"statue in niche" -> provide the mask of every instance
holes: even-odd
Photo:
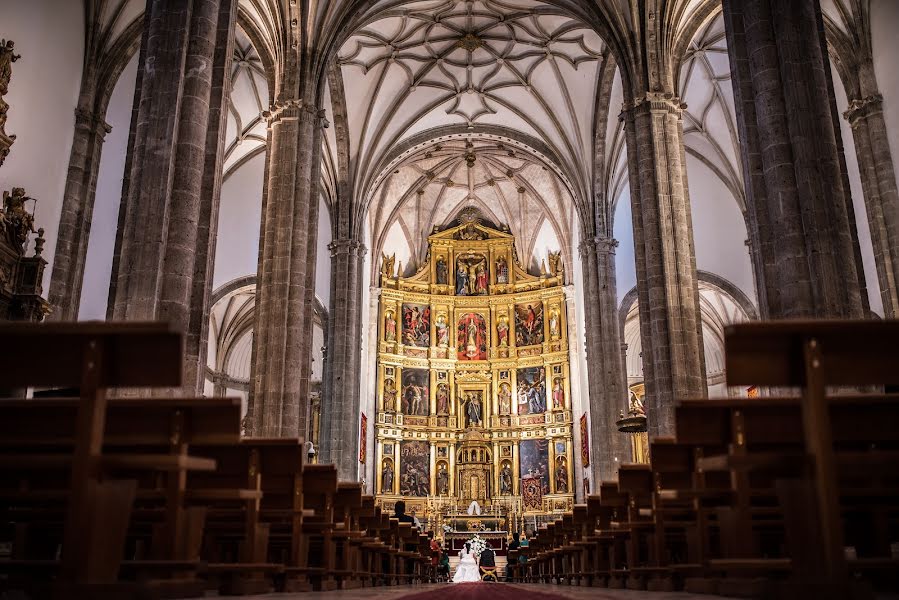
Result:
[[[500,474],[500,491],[501,495],[511,495],[513,486],[511,466],[509,462],[504,462]]]
[[[475,270],[476,274],[476,283],[475,287],[477,295],[487,295],[488,281],[486,263],[477,263]]]
[[[467,395],[467,405],[466,412],[468,419],[468,427],[480,426],[482,421],[482,406],[479,392],[469,392]]]
[[[468,272],[464,263],[459,262],[456,275],[456,295],[464,296],[468,294]]]
[[[449,478],[447,469],[445,463],[441,463],[437,475],[437,489],[438,495],[448,495],[448,484]]]
[[[385,315],[385,340],[389,342],[394,342],[396,339],[396,329],[397,325],[396,320],[394,316],[393,311],[388,310]]]
[[[438,416],[448,414],[449,400],[449,389],[447,384],[442,383],[438,385],[436,393],[437,411]]]
[[[394,472],[392,463],[389,459],[384,461],[382,472],[382,481],[381,492],[389,494],[393,492],[393,486]]]
[[[497,332],[498,347],[508,347],[509,339],[509,327],[508,320],[505,315],[500,317],[496,328]]]
[[[504,257],[497,258],[496,267],[496,282],[499,284],[504,284],[508,283],[508,265]]]
[[[507,383],[502,383],[499,388],[498,395],[498,399],[500,414],[507,415],[511,413],[511,406],[512,394],[510,385]]]
[[[560,337],[560,330],[559,326],[560,322],[558,310],[553,309],[550,314],[549,324],[550,330],[550,335],[551,339],[556,340]]]
[[[446,322],[446,316],[444,313],[440,313],[437,318],[435,325],[436,329],[437,345],[440,347],[448,347],[448,326]]]
[[[391,377],[385,380],[383,401],[384,403],[383,410],[388,411],[394,411],[396,407],[397,389],[394,381]]]
[[[436,275],[436,283],[440,285],[447,285],[447,274],[448,276],[447,264],[445,258],[441,256],[437,259],[435,267]]]
[[[560,461],[555,473],[556,487],[556,493],[568,493],[568,472],[564,457],[560,459]]]
[[[564,390],[561,378],[556,378],[554,381],[553,391],[552,392],[553,408],[558,409],[563,407],[564,403]]]

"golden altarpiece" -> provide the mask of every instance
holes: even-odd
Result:
[[[382,257],[377,371],[376,488],[380,504],[390,507],[402,497],[410,510],[437,532],[485,530],[498,532],[517,529],[543,515],[570,509],[573,503],[572,423],[566,307],[562,289],[564,275],[559,255],[553,253],[539,275],[530,275],[518,262],[513,235],[467,216],[460,225],[429,235],[427,260],[412,277],[395,276],[392,257]]]

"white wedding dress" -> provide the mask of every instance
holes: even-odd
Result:
[[[481,580],[479,568],[476,559],[472,553],[467,553],[464,549],[460,551],[460,562],[453,577],[453,583],[470,582],[476,582]]]

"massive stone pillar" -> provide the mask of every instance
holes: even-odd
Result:
[[[849,98],[849,109],[843,114],[851,125],[862,185],[885,318],[899,318],[899,193],[882,108],[882,98],[873,79],[873,65],[869,63],[863,72],[871,74],[864,86],[869,93]]]
[[[93,94],[85,94],[84,86],[93,87],[94,83],[86,81],[82,83],[82,98],[89,97],[80,101],[75,113],[75,126],[57,237],[56,249],[48,297],[52,310],[48,320],[65,321],[77,320],[78,315],[84,270],[102,148],[106,135],[112,128],[104,121],[104,116],[93,111]]]
[[[230,88],[230,76],[237,0],[151,0],[147,5],[136,98],[112,277],[108,315],[113,320],[165,320],[186,333],[185,392],[196,393],[203,388],[208,304],[220,188],[226,104]]]
[[[723,4],[746,191],[750,240],[753,248],[757,289],[763,318],[813,317],[863,317],[862,275],[859,271],[853,240],[851,200],[842,169],[839,133],[834,119],[829,67],[818,0],[783,2],[776,0],[724,0]]]
[[[351,481],[358,480],[360,404],[362,325],[362,291],[364,258],[366,249],[359,241],[352,239],[336,239],[328,246],[331,251],[331,285],[329,317],[329,357],[324,379],[321,449],[322,462],[333,462],[337,466],[339,478]]]
[[[693,230],[686,176],[686,164],[681,116],[682,109],[677,99],[660,93],[648,92],[635,98],[623,111],[626,138],[633,220],[638,297],[649,436],[673,435],[675,402],[684,398],[699,398],[707,395]]]
[[[248,429],[258,436],[306,436],[308,413],[312,334],[315,266],[315,246],[317,239],[318,189],[322,116],[311,100],[307,99],[280,99],[267,114],[270,142],[267,155],[265,200],[263,210],[256,298],[256,319],[254,333],[253,393],[252,414],[248,416]]]
[[[579,248],[583,267],[586,345],[590,416],[590,461],[594,484],[598,487],[600,481],[614,479],[620,463],[630,461],[626,435],[618,432],[615,424],[620,411],[626,409],[628,396],[623,356],[621,352],[621,333],[619,328],[615,268],[615,250],[619,242],[607,237],[596,237],[583,240]]]

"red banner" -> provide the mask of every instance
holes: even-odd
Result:
[[[583,466],[589,466],[590,464],[589,439],[588,434],[588,425],[586,412],[580,417],[581,450]]]
[[[360,463],[365,464],[366,462],[366,451],[367,449],[366,444],[367,422],[367,417],[365,413],[361,413],[360,441],[359,460]]]
[[[538,510],[542,510],[543,490],[543,485],[541,477],[536,475],[524,476],[521,481],[522,487],[521,491],[522,495],[523,506],[525,509]]]

